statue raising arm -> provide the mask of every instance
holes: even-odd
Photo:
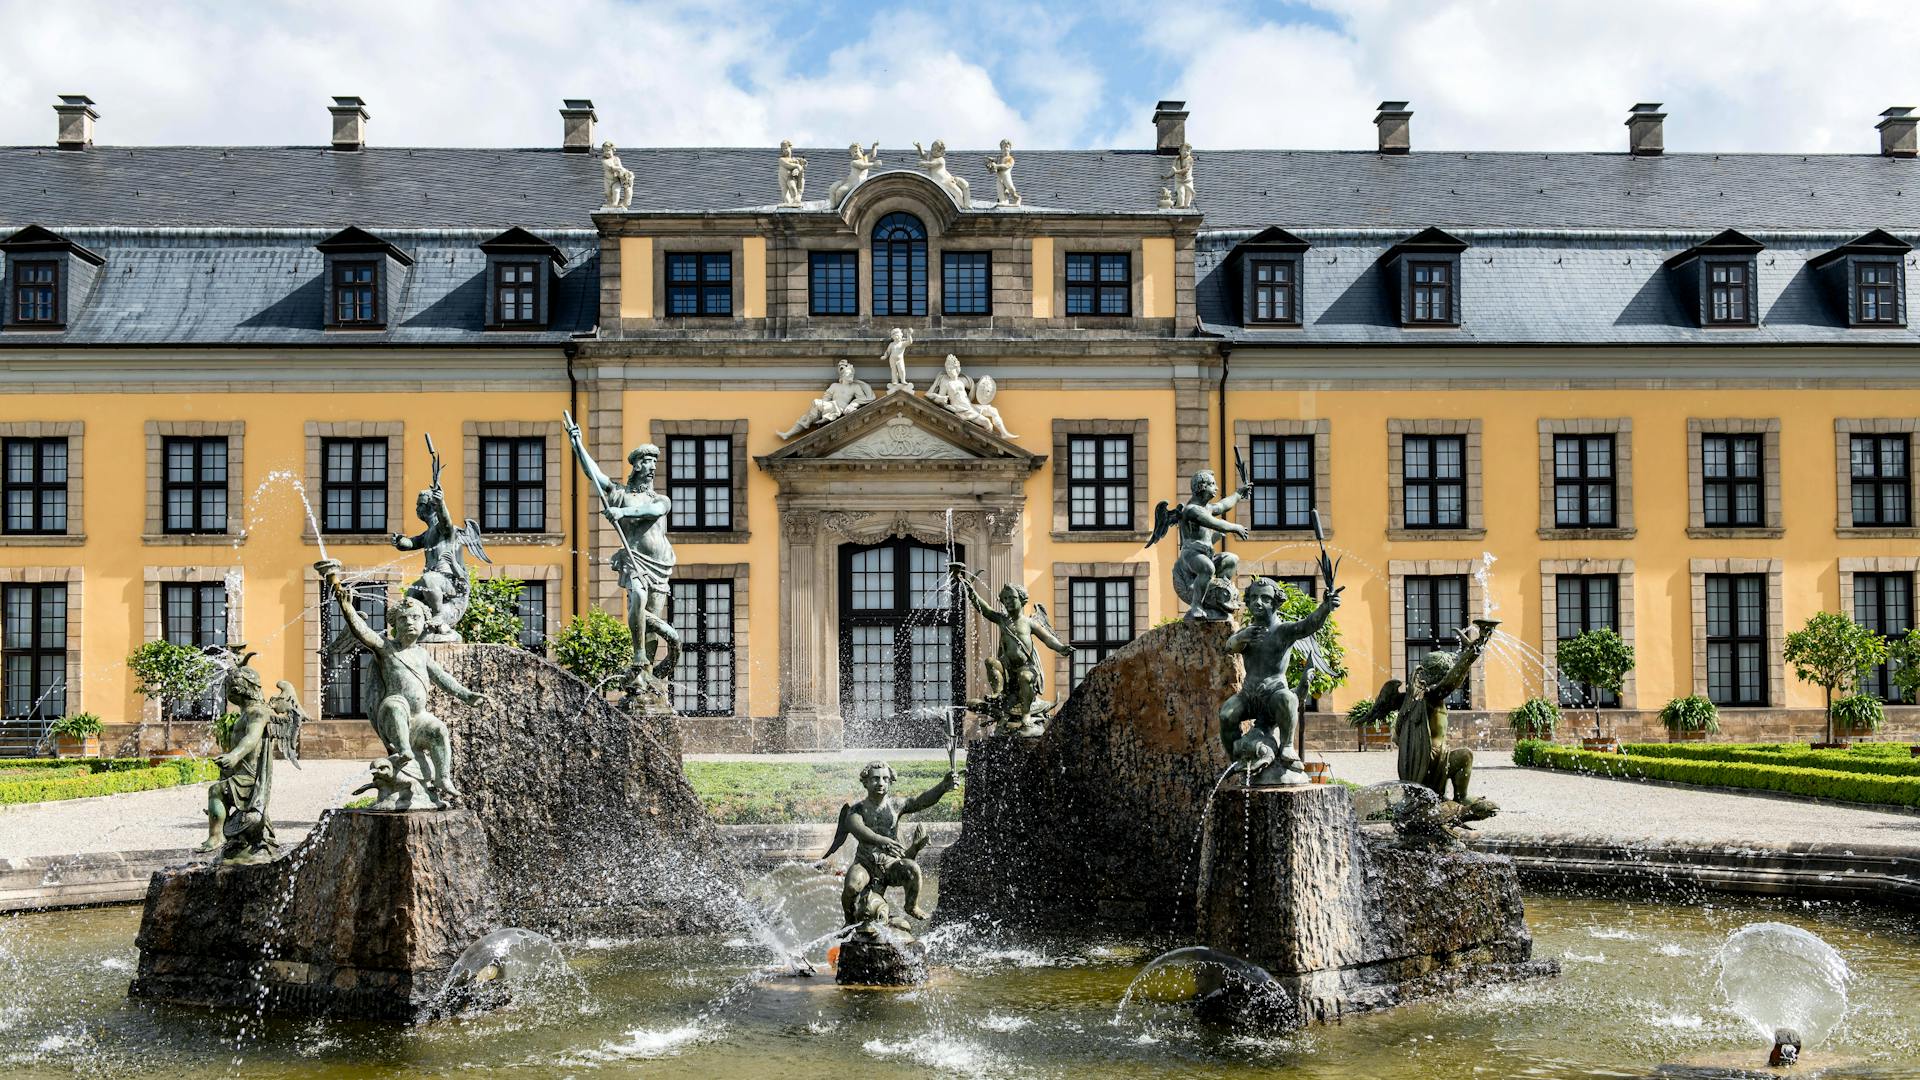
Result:
[[[1494,624],[1481,620],[1476,620],[1475,625],[1480,631],[1477,635],[1471,632],[1472,628],[1463,628],[1458,634],[1461,644],[1453,665],[1441,681],[1428,689],[1428,693],[1443,698],[1452,694],[1464,686],[1472,668],[1479,658],[1493,632]]]
[[[387,644],[385,637],[369,625],[356,609],[351,592],[340,578],[340,563],[329,559],[316,564],[316,569],[321,573],[324,582],[333,596],[344,621],[347,633],[365,647],[377,653],[384,652]]]
[[[1036,603],[1035,608],[1042,617],[1030,621],[1030,626],[1033,636],[1058,653],[1064,655],[1070,655],[1075,647],[1060,640],[1047,619],[1044,607]]]
[[[429,656],[426,666],[429,677],[434,684],[466,705],[475,706],[490,699],[484,694],[470,690],[463,685]]]
[[[584,445],[581,429],[569,414],[563,413],[564,427],[576,456],[584,472],[602,496],[606,496],[617,486],[602,470]]]
[[[1213,504],[1189,503],[1183,510],[1190,521],[1208,529],[1233,535],[1241,539],[1248,539],[1251,531],[1247,526],[1228,521],[1218,516],[1231,509],[1239,500],[1241,492],[1236,492]]]
[[[997,625],[1004,625],[1014,613],[1008,613],[988,603],[978,592],[962,563],[953,562],[948,564],[949,571],[957,582],[963,589],[973,608],[983,617]]]
[[[900,811],[902,815],[915,813],[929,808],[935,805],[956,786],[958,777],[956,772],[950,771],[932,787],[918,795],[904,801]]]
[[[1341,603],[1341,594],[1345,586],[1341,586],[1328,591],[1314,611],[1297,621],[1284,624],[1278,629],[1292,640],[1301,640],[1317,634]]]

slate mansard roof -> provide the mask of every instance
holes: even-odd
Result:
[[[1605,343],[1920,342],[1920,330],[1847,331],[1821,303],[1806,261],[1875,228],[1920,243],[1920,162],[1873,155],[1542,153],[1215,151],[1196,150],[1198,309],[1206,330],[1254,341],[1345,344],[1542,342]],[[82,152],[0,147],[0,235],[39,223],[107,257],[94,294],[64,334],[32,336],[76,343],[295,343],[339,340],[320,329],[321,255],[311,245],[340,227],[358,226],[392,241],[417,259],[389,331],[356,333],[353,340],[431,343],[562,339],[595,326],[598,272],[592,216],[602,200],[598,156],[547,149],[370,148],[345,154],[318,147],[93,147]],[[635,212],[701,214],[757,209],[779,214],[773,148],[622,149],[635,178]],[[1152,214],[1171,159],[1146,150],[1017,151],[1016,179],[1029,211]],[[1663,261],[1729,228],[1759,238],[1759,330],[1702,332],[1662,278]],[[1234,323],[1223,259],[1238,239],[1277,225],[1312,242],[1302,264],[1306,322],[1300,330],[1245,330]],[[1394,324],[1377,262],[1391,244],[1436,225],[1463,238],[1461,329],[1405,331]],[[484,239],[516,225],[556,243],[569,259],[557,272],[550,330],[527,334],[482,331]],[[819,199],[844,175],[844,148],[801,149],[810,162],[808,196]],[[993,190],[982,151],[949,151],[949,163],[982,197]],[[909,167],[912,151],[882,149],[880,174]]]

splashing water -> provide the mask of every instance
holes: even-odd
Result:
[[[1478,562],[1478,566],[1472,571],[1472,576],[1480,587],[1482,599],[1482,618],[1492,619],[1498,607],[1491,588],[1491,567],[1498,558],[1489,551],[1483,551]]]
[[[1791,1028],[1809,1045],[1824,1041],[1846,1015],[1850,972],[1843,957],[1819,937],[1804,929],[1776,922],[1750,924],[1733,933],[1718,955],[1718,989],[1729,1005],[1761,1038],[1771,1040],[1779,1028]]]
[[[255,489],[250,498],[250,502],[257,503],[271,487],[277,484],[286,484],[292,488],[300,499],[321,559],[329,558],[324,541],[324,535],[302,479],[289,470],[275,470],[270,472]]]

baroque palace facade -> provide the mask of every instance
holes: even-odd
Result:
[[[672,616],[687,642],[675,689],[690,749],[942,743],[941,723],[918,711],[979,693],[983,634],[939,586],[950,558],[1027,590],[1081,649],[1057,663],[1052,696],[1107,652],[1183,608],[1171,593],[1172,543],[1145,550],[1156,501],[1184,499],[1193,471],[1249,469],[1241,573],[1309,578],[1314,510],[1343,558],[1340,624],[1353,675],[1309,729],[1317,745],[1346,745],[1338,711],[1484,613],[1520,646],[1471,685],[1468,740],[1505,737],[1504,711],[1547,689],[1557,642],[1592,626],[1616,626],[1639,656],[1608,725],[1627,737],[1653,734],[1669,697],[1709,694],[1733,737],[1803,735],[1819,725],[1820,691],[1794,681],[1780,658],[1784,635],[1819,610],[1843,610],[1890,634],[1909,626],[1919,557],[1911,461],[1920,414],[1920,339],[1908,317],[1920,215],[1914,115],[1883,113],[1879,154],[1664,154],[1658,106],[1635,106],[1623,153],[1413,153],[1406,103],[1383,103],[1375,152],[1218,151],[1183,157],[1184,107],[1161,102],[1151,150],[1017,152],[1014,205],[975,151],[925,169],[914,152],[889,150],[847,191],[841,150],[811,150],[806,192],[791,205],[772,149],[630,149],[631,204],[609,207],[590,102],[567,102],[560,145],[541,150],[369,147],[364,103],[336,98],[330,146],[141,148],[94,145],[92,102],[73,95],[57,106],[57,143],[0,149],[5,312],[0,329],[5,714],[15,736],[54,715],[89,710],[106,718],[110,743],[158,713],[136,695],[123,659],[144,640],[243,641],[306,695],[322,745],[354,752],[364,741],[356,679],[325,655],[332,620],[311,565],[324,552],[347,563],[374,618],[419,557],[392,549],[431,473],[423,435],[437,442],[450,506],[481,524],[495,573],[529,582],[522,613],[534,645],[589,606],[621,610],[605,557],[618,545],[571,460],[559,418],[570,409],[609,470],[640,442],[659,444],[678,557]],[[994,382],[1007,438],[926,398],[946,356]],[[878,397],[845,417],[790,433],[845,358]],[[888,332],[906,329],[908,393],[886,393]],[[1891,730],[1916,730],[1910,710],[1892,708]]]

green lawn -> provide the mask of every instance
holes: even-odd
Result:
[[[718,824],[779,824],[835,821],[842,805],[865,796],[858,777],[861,763],[725,762],[690,761],[684,767],[692,785]],[[916,795],[937,783],[946,773],[945,761],[914,760],[890,762],[897,776],[893,793],[906,796]],[[959,821],[962,790],[958,788],[935,806],[914,816],[920,822]]]

